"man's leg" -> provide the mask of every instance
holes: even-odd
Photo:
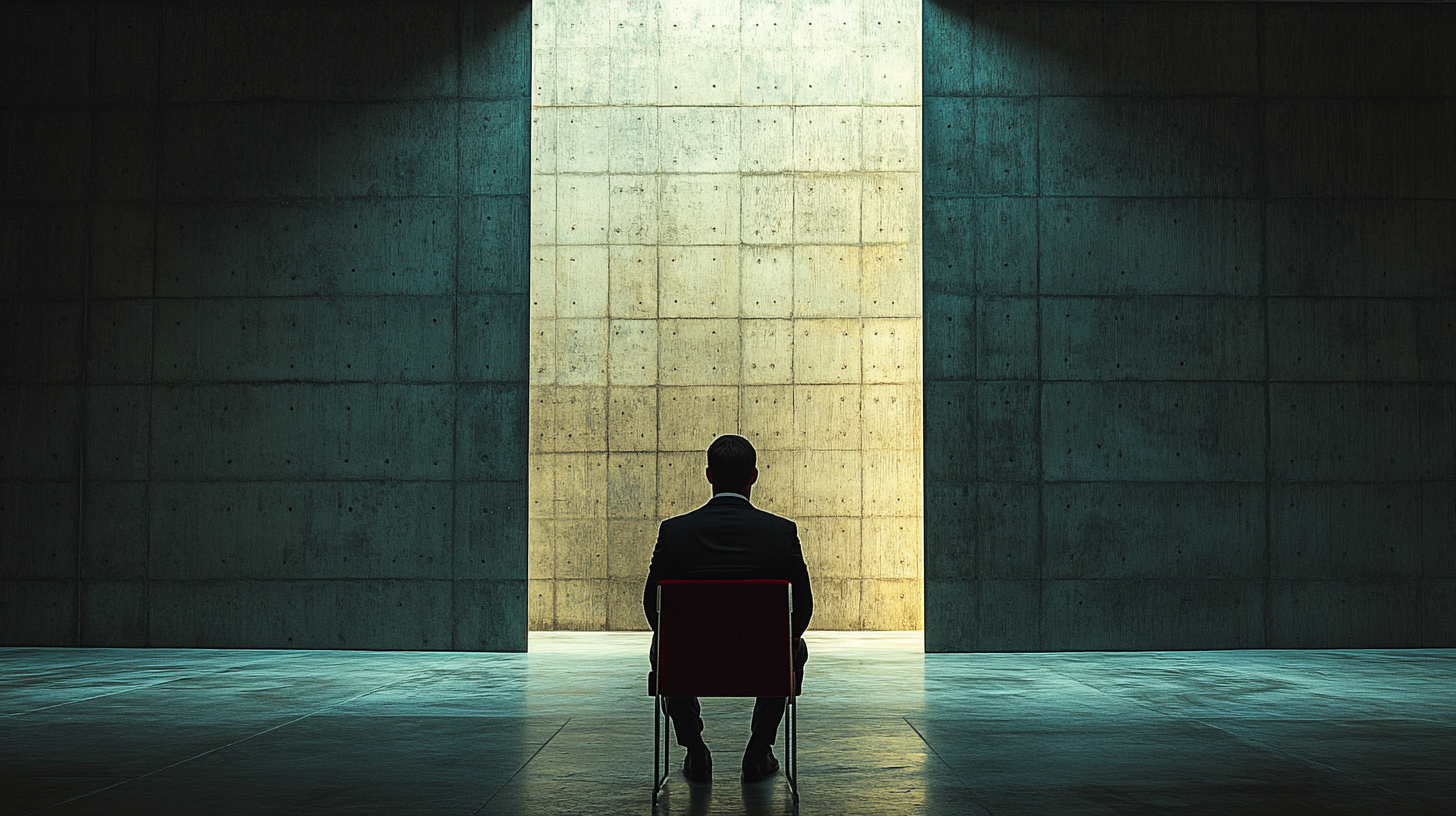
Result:
[[[702,783],[710,782],[712,775],[711,753],[702,738],[703,726],[700,703],[696,697],[665,697],[663,707],[670,719],[677,743],[687,749],[682,768],[683,774],[691,781]],[[657,667],[658,635],[654,632],[649,654],[649,659],[655,671]]]
[[[671,720],[678,744],[688,748],[697,749],[706,747],[701,735],[704,727],[701,717],[701,705],[696,697],[667,697],[664,703],[664,710]],[[658,634],[654,632],[649,652],[649,660],[654,670],[657,668]]]
[[[678,744],[690,749],[704,748],[705,743],[702,737],[704,726],[701,716],[701,706],[697,697],[667,697],[665,704],[665,711],[671,719]]]
[[[772,697],[758,697],[756,701],[751,720],[751,735],[745,755],[761,753],[775,743],[776,737],[786,706],[786,698]],[[796,674],[802,679],[804,666],[807,660],[807,648],[801,638],[797,643],[794,661]]]
[[[751,735],[746,752],[761,752],[775,743],[777,732],[786,708],[786,699],[777,697],[760,697],[756,699],[751,721]]]

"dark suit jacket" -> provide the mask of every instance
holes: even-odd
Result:
[[[659,581],[670,579],[707,580],[779,579],[791,581],[793,607],[792,626],[795,637],[802,636],[812,616],[813,603],[808,574],[794,522],[754,507],[747,501],[736,496],[718,495],[697,510],[661,522],[644,593],[643,606],[650,625],[656,627],[656,589]]]

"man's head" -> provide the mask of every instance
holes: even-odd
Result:
[[[707,450],[707,479],[720,492],[737,492],[747,495],[747,489],[757,480],[756,453],[752,445],[746,438],[736,435],[721,435],[713,441]]]

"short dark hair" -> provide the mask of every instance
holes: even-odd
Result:
[[[707,451],[707,466],[713,473],[715,486],[722,488],[740,487],[748,485],[756,465],[756,450],[746,438],[736,435],[721,435],[712,442]]]

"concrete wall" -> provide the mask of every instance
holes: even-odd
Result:
[[[926,637],[930,651],[1453,646],[1456,642],[1456,159],[1451,133],[1456,129],[1456,6],[1422,4],[932,3],[925,5]]]
[[[1437,4],[1015,4],[925,5],[926,631],[931,650],[1453,645],[1456,641],[1456,174],[1452,7]],[[520,649],[525,637],[526,228],[527,19],[523,9],[471,3],[284,4],[8,3],[0,41],[0,337],[0,643]],[[749,313],[742,274],[734,316],[618,315],[662,327],[670,321],[731,320],[743,356],[748,322],[803,319],[791,288],[788,312]],[[744,238],[744,178],[796,178],[803,166],[776,172],[737,168],[740,260],[759,245]],[[706,85],[725,61],[684,47],[668,53]],[[614,74],[574,73],[621,108],[683,105],[664,97],[628,104],[610,97]],[[654,472],[650,490],[609,492],[599,501],[692,494]],[[791,405],[774,411],[781,435],[828,427]],[[833,74],[833,49],[808,49],[789,37],[781,46]],[[809,499],[780,476],[776,493],[792,515]],[[792,10],[754,19],[742,2],[737,23],[808,20]],[[794,96],[707,106],[802,107]],[[870,446],[861,378],[860,468]],[[608,55],[640,52],[613,38],[593,45]],[[736,387],[739,429],[749,405],[747,378]],[[732,61],[740,92],[759,79]],[[639,294],[608,287],[608,309]],[[651,509],[606,520],[641,525]]]
[[[7,3],[0,43],[4,174],[0,287],[5,295],[0,474],[0,644],[521,650],[525,644],[529,9],[522,3],[395,2],[298,4],[278,3]]]
[[[817,629],[918,629],[921,625],[921,513],[919,235],[919,2],[634,0],[621,3],[545,0],[534,5],[532,312],[531,626],[544,629],[646,629],[640,595],[660,520],[696,508],[710,497],[703,452],[716,435],[741,432],[758,447],[761,478],[752,497],[757,506],[797,519],[815,591]]]

